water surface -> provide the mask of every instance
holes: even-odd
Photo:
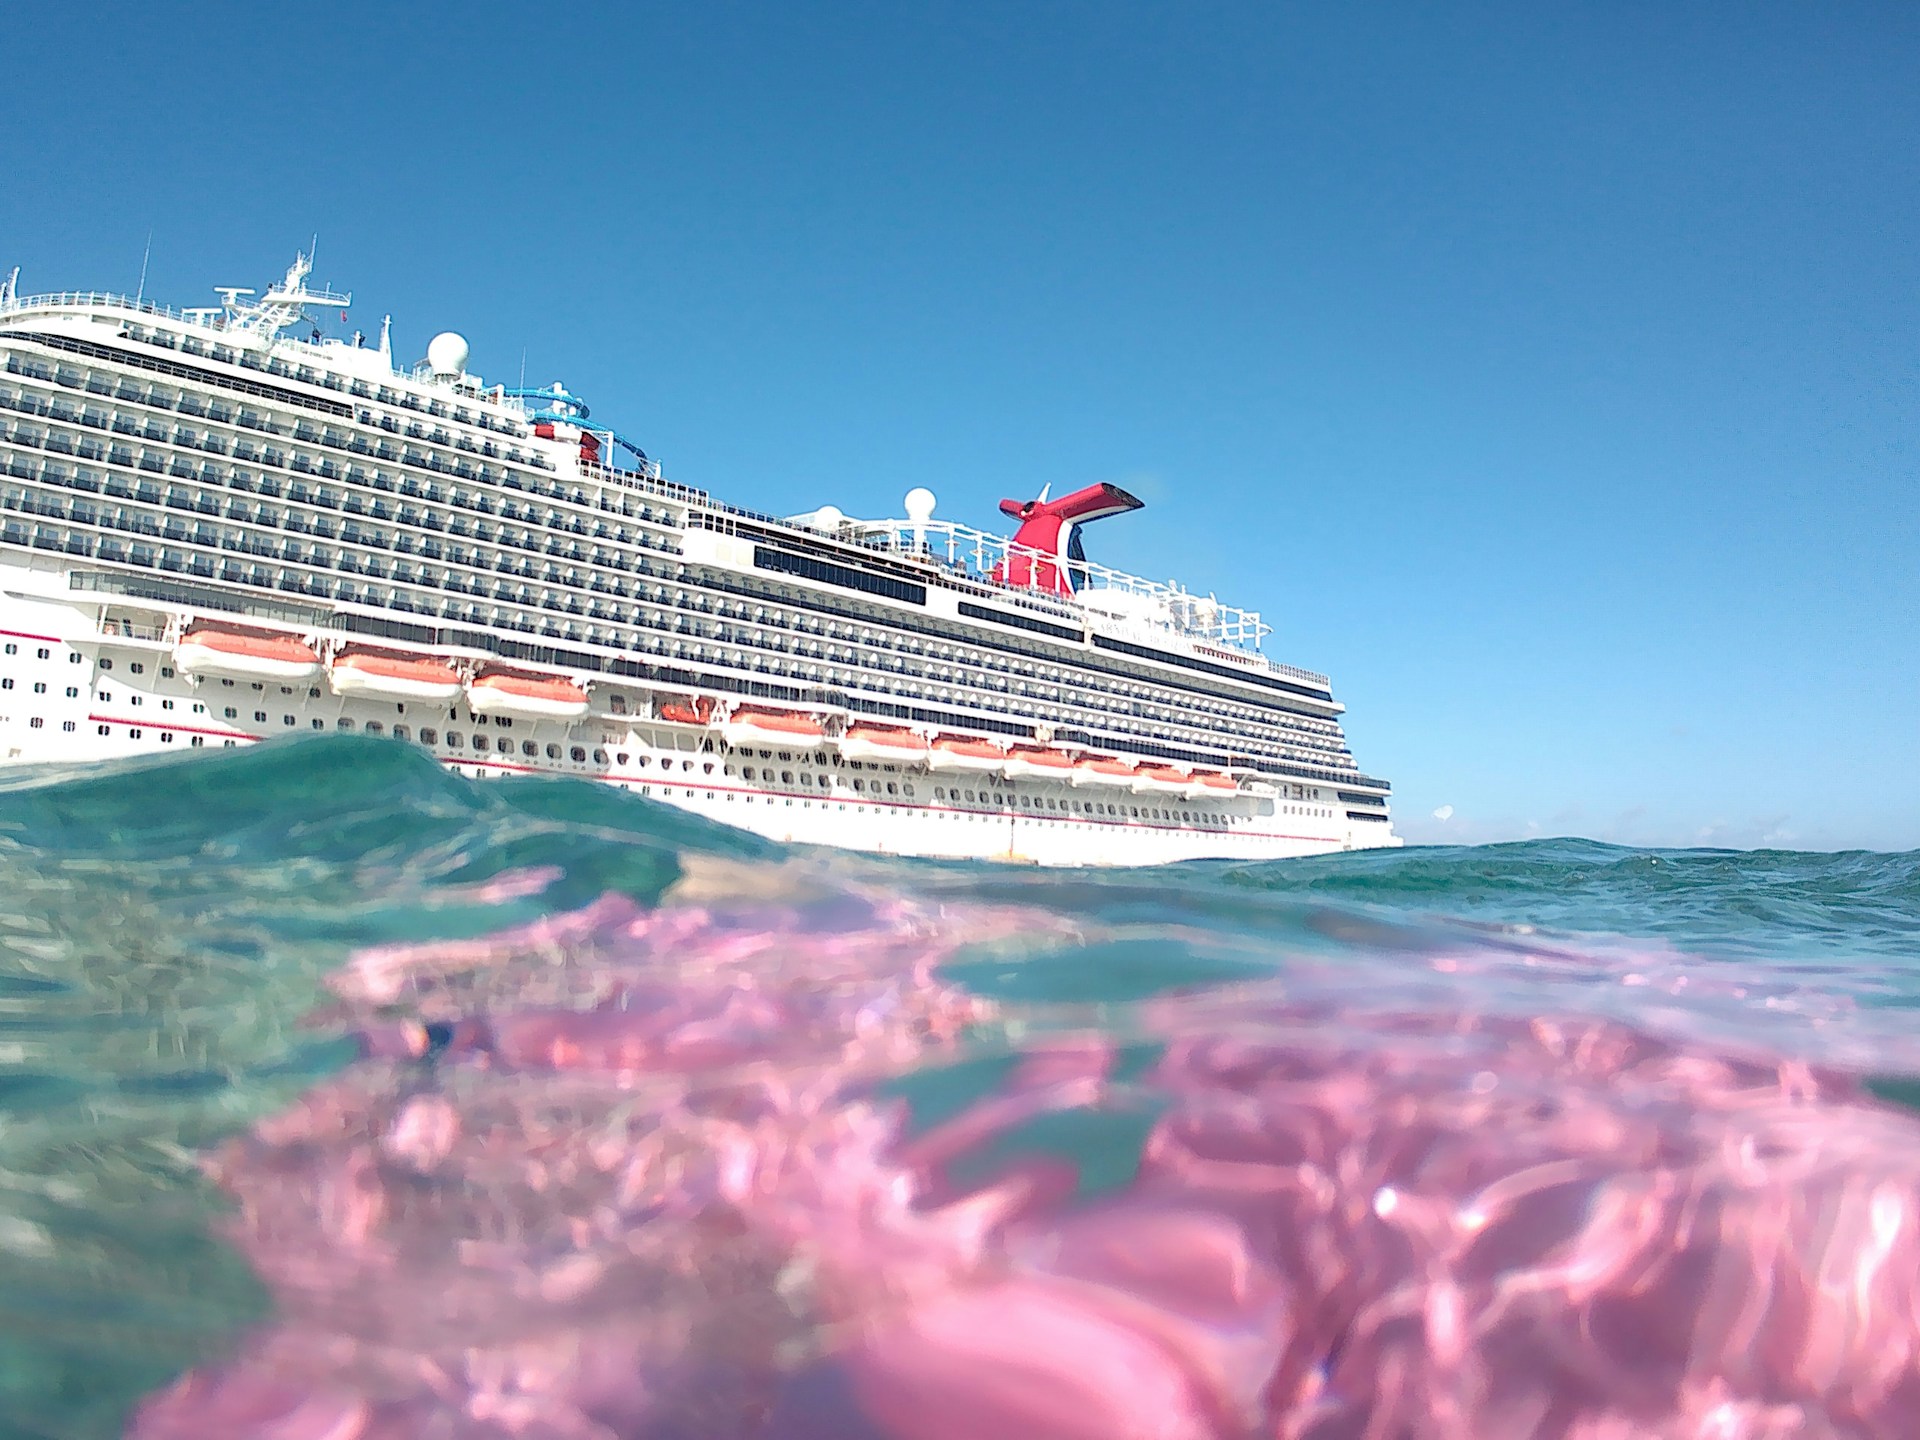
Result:
[[[332,736],[174,761],[6,777],[0,798],[0,1412],[18,1435],[850,1436],[1920,1434],[1913,1279],[1918,1272],[1920,855],[1635,851],[1570,840],[1120,872],[1050,872],[785,850],[604,787],[555,779],[470,783],[395,743]]]

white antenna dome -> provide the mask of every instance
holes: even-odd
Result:
[[[932,491],[924,487],[915,487],[908,492],[904,498],[905,513],[908,519],[917,524],[923,524],[932,517],[936,504],[936,497]]]
[[[454,332],[444,332],[432,338],[427,348],[428,365],[433,374],[443,376],[456,376],[464,373],[470,356],[470,345],[464,337]]]

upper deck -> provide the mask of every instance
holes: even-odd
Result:
[[[440,335],[421,364],[405,370],[394,362],[385,323],[375,344],[326,337],[305,311],[309,307],[345,310],[352,297],[304,287],[310,263],[303,255],[265,296],[227,287],[222,306],[177,309],[110,292],[88,291],[18,296],[10,280],[0,287],[0,322],[43,317],[72,334],[141,342],[176,351],[186,379],[226,372],[230,389],[254,384],[232,372],[245,371],[343,397],[322,400],[346,415],[347,401],[377,385],[395,389],[397,403],[448,401],[472,408],[478,426],[518,441],[536,468],[660,494],[685,503],[690,527],[731,529],[734,520],[769,528],[794,543],[824,545],[862,565],[915,572],[927,582],[983,593],[1047,623],[1158,644],[1173,636],[1208,658],[1325,687],[1326,675],[1272,661],[1259,652],[1271,629],[1258,612],[1074,556],[1053,553],[968,525],[931,518],[932,497],[923,490],[910,493],[907,519],[850,519],[831,507],[785,519],[717,502],[704,491],[665,480],[658,467],[615,431],[590,419],[585,406],[561,389],[527,390],[487,384],[466,369],[465,341]],[[638,469],[608,463],[614,444],[579,444],[581,433],[615,442],[638,457]],[[297,324],[309,329],[310,340],[284,332]],[[436,349],[456,341],[451,354]]]

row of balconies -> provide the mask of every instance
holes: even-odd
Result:
[[[959,679],[962,684],[971,683],[1013,697],[1040,689],[1042,699],[1054,699],[1058,704],[1057,693],[1049,695],[1045,692],[1054,687],[1037,687],[982,675],[970,681],[963,677],[955,677],[950,670],[944,679]],[[160,536],[178,541],[188,540],[210,546],[224,543],[217,528],[203,525],[189,530],[170,524],[156,531]],[[527,578],[537,578],[547,583],[562,583],[571,578],[577,584],[577,576],[564,577],[549,567],[549,573],[536,577],[530,566],[524,560],[516,565],[506,557],[498,557],[495,568]],[[934,677],[924,675],[918,666],[909,668],[904,662],[891,660],[884,656],[864,657],[869,668],[893,669],[904,678],[911,676],[932,681]],[[344,560],[335,562],[358,573],[370,574],[382,579],[387,578],[386,563],[376,557],[368,564],[345,564]],[[386,539],[383,533],[376,535],[362,533],[354,535],[342,535],[343,540],[365,544],[378,544]],[[113,523],[112,519],[96,520],[90,512],[70,517],[82,523]],[[870,641],[894,643],[892,638],[869,630],[862,631]],[[1155,717],[1162,725],[1174,722],[1175,714],[1164,709],[1162,714]],[[135,522],[134,528],[140,533],[157,533],[150,521],[144,524]],[[1001,670],[1010,676],[1014,668],[1007,663],[994,664],[988,661],[991,668]],[[141,498],[150,502],[156,497],[151,486],[143,486]],[[272,549],[250,546],[245,547],[252,553],[267,555],[276,554]],[[592,587],[604,592],[606,588],[604,577],[596,575]],[[626,587],[616,580],[612,588],[624,598]],[[1129,710],[1135,708],[1142,702],[1130,696],[1127,702]],[[589,557],[575,554],[565,557],[580,562],[586,562]],[[610,619],[625,619],[624,615],[616,610],[606,617]],[[923,687],[916,685],[908,688],[908,693],[921,692]],[[789,648],[782,643],[772,647],[784,651]],[[548,542],[548,554],[555,554],[552,542]],[[168,499],[172,503],[179,503],[170,492]],[[590,602],[597,612],[600,608],[599,602]],[[424,583],[433,584],[434,580],[428,579]],[[411,580],[411,575],[399,578]],[[317,517],[323,524],[325,517]],[[319,563],[328,563],[323,558]],[[467,587],[448,587],[463,589]]]

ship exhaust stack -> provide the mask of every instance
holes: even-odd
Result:
[[[1086,558],[1080,542],[1080,525],[1144,507],[1142,500],[1111,484],[1100,483],[1057,499],[1042,498],[1024,502],[1003,498],[998,509],[1020,522],[1000,580],[1004,583],[1066,594],[1074,592],[1073,566]]]

